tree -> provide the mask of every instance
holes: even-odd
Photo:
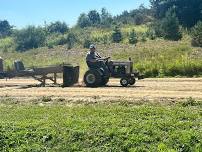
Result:
[[[93,26],[100,24],[101,20],[100,15],[96,10],[91,10],[88,14],[88,16],[92,25],[95,25]]]
[[[176,41],[182,38],[182,33],[181,35],[180,29],[179,22],[173,10],[171,9],[166,13],[166,17],[164,18],[163,19],[161,23],[162,30],[163,32],[163,36],[165,39],[172,40]]]
[[[105,9],[107,8],[102,8],[101,13],[101,25],[105,27],[110,27],[112,24],[113,20],[112,15]]]
[[[147,8],[144,7],[144,5],[140,5],[138,9],[131,10],[130,12],[126,11],[125,10],[122,14],[115,17],[114,18],[114,22],[124,24],[134,24],[138,25],[147,23],[152,21],[153,19],[152,13],[151,9]]]
[[[73,48],[77,40],[75,34],[71,32],[70,32],[67,37],[67,41],[68,49],[69,49]]]
[[[192,39],[192,44],[193,46],[202,47],[202,21],[199,21],[193,28],[191,33]]]
[[[155,37],[163,37],[163,33],[164,33],[162,28],[162,24],[161,20],[155,20],[155,22],[154,20],[150,26],[149,25],[148,35],[152,37],[154,36]]]
[[[12,28],[13,28],[9,23],[7,20],[3,20],[2,22],[0,19],[0,38],[8,36],[10,36],[12,32]]]
[[[113,42],[118,43],[122,41],[122,34],[120,29],[119,26],[115,26],[115,27],[112,34],[112,38]]]
[[[45,40],[46,39],[44,30],[40,27],[28,26],[27,28],[20,30],[15,33],[15,42],[17,46],[16,49],[17,50],[25,51],[26,50],[36,48],[43,46],[44,46]]]
[[[66,23],[64,22],[57,21],[55,22],[54,22],[49,25],[48,25],[47,29],[49,33],[59,33],[63,34],[67,32],[68,32],[69,29]]]
[[[154,14],[154,15],[157,19],[161,19],[165,17],[168,10],[172,8],[175,8],[176,16],[178,17],[180,24],[181,24],[185,27],[192,27],[200,20],[202,20],[202,11],[201,13],[202,7],[202,1],[200,0],[150,0]]]
[[[126,11],[123,11],[121,15],[116,16],[114,19],[116,23],[121,24],[119,23],[124,24],[128,24],[132,23],[132,18],[129,12],[125,10]]]
[[[79,17],[77,23],[78,26],[82,28],[88,27],[92,25],[91,24],[89,17],[84,13],[82,13]]]
[[[133,29],[129,36],[129,43],[131,44],[135,44],[136,45],[138,41],[138,39],[137,34],[136,34],[134,29]]]

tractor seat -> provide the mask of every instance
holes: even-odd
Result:
[[[15,60],[14,63],[15,70],[18,72],[26,70],[25,69],[23,62],[19,60]]]
[[[35,70],[31,69],[25,69],[24,64],[21,60],[15,60],[14,63],[15,70],[18,72],[32,72]]]

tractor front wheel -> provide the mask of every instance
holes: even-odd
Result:
[[[134,85],[136,83],[136,79],[132,77],[129,79],[129,84],[132,85]]]
[[[124,87],[127,87],[129,84],[129,79],[125,78],[123,78],[120,80],[120,84]]]

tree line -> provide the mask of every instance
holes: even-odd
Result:
[[[92,10],[87,13],[82,13],[78,18],[77,24],[72,28],[68,27],[67,23],[58,21],[49,24],[45,24],[43,27],[29,26],[25,28],[19,30],[14,28],[7,20],[0,20],[0,38],[4,38],[9,36],[14,38],[16,45],[16,50],[24,51],[32,48],[36,48],[47,45],[51,47],[55,45],[60,45],[67,44],[68,48],[72,48],[78,40],[79,34],[71,29],[80,29],[84,32],[90,28],[104,28],[112,30],[111,38],[112,42],[117,43],[121,42],[123,38],[122,33],[120,29],[123,25],[140,25],[144,24],[148,26],[149,30],[144,34],[151,39],[159,37],[170,40],[177,41],[182,38],[182,32],[185,28],[190,34],[192,38],[192,45],[202,47],[202,0],[196,0],[192,1],[188,0],[150,0],[151,6],[150,8],[147,8],[142,5],[138,8],[130,11],[124,11],[119,15],[113,16],[103,7],[100,12],[96,10]],[[130,44],[136,44],[138,40],[137,35],[132,29],[128,36],[128,40]],[[89,38],[85,38],[83,46],[86,47],[92,42]],[[53,43],[52,39],[56,39]],[[144,40],[144,37],[141,39]]]

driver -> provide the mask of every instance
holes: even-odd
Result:
[[[93,45],[90,45],[90,50],[87,54],[86,58],[86,62],[92,64],[98,62],[99,59],[101,59],[101,56],[96,52],[96,48],[95,45],[91,44]]]
[[[105,63],[105,59],[103,58],[97,53],[95,45],[91,44],[90,46],[90,50],[87,54],[86,58],[86,62],[89,68],[103,68],[103,69],[108,71],[108,68],[106,64]]]

